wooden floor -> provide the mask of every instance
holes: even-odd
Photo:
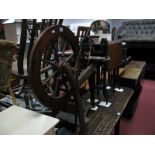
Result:
[[[104,135],[111,134],[114,128],[121,116],[131,97],[133,93],[133,90],[129,88],[123,87],[124,91],[122,92],[114,92],[111,96],[110,100],[109,100],[112,104],[109,108],[103,107],[99,107],[97,111],[89,111],[87,115],[87,119],[89,120],[87,124],[86,125],[86,132],[83,134],[94,135]],[[88,94],[83,97],[83,102],[85,105],[87,101],[86,101],[89,97],[89,95]],[[102,95],[101,95],[103,100],[104,100]]]

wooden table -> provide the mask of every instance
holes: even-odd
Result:
[[[137,102],[136,101],[141,90],[141,86],[140,82],[142,79],[144,75],[145,71],[145,67],[146,63],[143,61],[131,61],[124,69],[120,76],[120,82],[122,86],[128,87],[134,89],[134,93],[131,99],[129,104],[126,109],[124,114],[128,117],[132,117],[133,114],[135,110],[137,104],[136,104]]]
[[[42,114],[29,110],[17,106],[13,106],[1,112],[0,113],[0,135],[37,135],[50,134],[54,134],[54,129],[55,125],[60,121],[58,119],[48,116]]]
[[[110,100],[108,101],[112,103],[112,104],[109,108],[103,107],[99,107],[97,111],[92,111],[88,112],[87,119],[90,120],[86,125],[86,132],[83,134],[94,135],[106,135],[111,134],[114,128],[115,128],[115,134],[119,134],[119,125],[121,116],[129,101],[133,94],[133,90],[129,88],[125,88],[124,86],[124,92],[114,92],[111,96]],[[85,104],[87,98],[89,98],[89,95],[87,95],[83,97],[83,104]],[[102,93],[101,92],[101,97],[103,101],[104,99]]]

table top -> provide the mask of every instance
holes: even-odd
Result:
[[[42,114],[16,106],[11,106],[11,107],[1,112],[0,113],[0,134],[9,135],[41,135],[49,133],[50,130],[55,127],[55,126],[59,121],[58,119],[48,116]]]
[[[110,102],[112,103],[110,107],[106,108],[107,107],[101,107],[96,111],[92,111],[87,115],[87,119],[90,120],[86,125],[86,130],[85,134],[92,135],[106,135],[111,134],[115,126],[122,115],[123,112],[133,94],[133,89],[127,88],[128,87],[123,87],[124,91],[122,92],[117,92],[115,91],[110,98],[109,101]],[[89,93],[87,96],[83,97],[83,104],[85,104],[86,100],[89,97]],[[101,93],[101,100],[104,100],[104,98]]]

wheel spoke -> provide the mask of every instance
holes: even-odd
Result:
[[[56,74],[57,73],[59,72],[57,70],[45,80],[41,83],[43,83],[43,86],[47,84]]]
[[[59,95],[59,94],[60,81],[58,80],[60,80],[59,77],[57,77],[55,82],[55,86],[53,96],[55,97]]]

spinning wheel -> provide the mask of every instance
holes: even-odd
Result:
[[[80,99],[77,84],[75,79],[77,70],[76,71],[77,66],[79,50],[78,40],[71,31],[67,28],[63,26],[52,26],[42,32],[42,33],[36,41],[33,47],[30,55],[30,59],[28,69],[31,82],[33,91],[35,92],[36,97],[40,100],[42,104],[52,109],[53,115],[56,115],[59,111],[63,111],[68,112],[74,114],[75,118],[75,125],[77,128],[77,118],[79,118],[80,132],[84,132],[84,120],[83,111],[82,107],[80,103]],[[74,104],[68,104],[72,102]]]
[[[51,108],[62,109],[71,97],[71,91],[74,91],[72,86],[72,82],[70,81],[74,81],[74,77],[76,70],[76,66],[79,50],[78,40],[77,39],[71,31],[67,28],[63,26],[51,26],[43,32],[40,36],[36,41],[32,49],[30,57],[29,70],[29,74],[31,79],[32,85],[32,87],[38,99],[46,106]],[[67,68],[72,71],[70,76],[66,71],[67,69],[64,69],[64,66],[67,66]]]

